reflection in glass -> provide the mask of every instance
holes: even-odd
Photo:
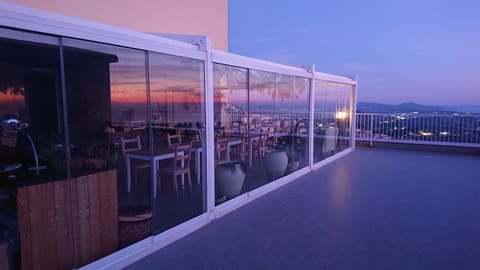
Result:
[[[271,181],[293,172],[308,165],[308,107],[309,79],[254,70],[250,70],[249,87],[250,112],[249,116],[250,130],[250,145],[251,153],[248,171],[248,189],[252,190]]]
[[[314,163],[348,148],[350,136],[350,108],[351,86],[345,84],[316,80],[315,84],[314,123]]]
[[[206,191],[206,183],[204,175],[205,137],[205,108],[204,61],[156,53],[149,53],[150,94],[152,116],[153,154],[155,160],[154,167],[154,181],[156,185],[155,195],[156,216],[154,222],[154,233],[161,232],[188,220],[205,212]]]
[[[246,191],[246,186],[245,181],[247,172],[246,171],[249,153],[248,114],[247,69],[218,64],[213,64],[213,70],[214,92],[215,150],[214,148],[215,160],[215,198],[216,204],[218,204],[235,197]]]
[[[6,37],[0,39],[1,60],[0,65],[0,119],[9,121],[0,126],[0,241],[7,246],[11,255],[9,263],[12,269],[27,268],[35,263],[33,257],[40,258],[48,256],[44,246],[31,241],[33,240],[46,242],[59,236],[57,232],[38,225],[43,224],[58,225],[63,221],[56,211],[67,211],[66,201],[70,196],[61,191],[67,177],[67,163],[64,140],[65,134],[63,123],[63,109],[61,104],[62,92],[60,86],[60,68],[59,47],[51,44],[58,44],[58,38],[54,37],[11,30],[2,29],[2,34],[9,33],[22,38],[22,41],[10,39]],[[41,263],[46,266],[65,268],[73,268],[73,260],[62,263],[46,258]],[[59,241],[67,251],[73,248],[72,239],[64,238]],[[54,184],[57,188],[59,206],[52,196]],[[53,205],[57,210],[52,213]],[[15,125],[14,117],[18,120]]]
[[[63,39],[68,116],[68,123],[72,157],[72,182],[71,193],[74,198],[72,208],[79,206],[78,219],[73,219],[73,237],[79,241],[80,248],[76,249],[77,267],[91,262],[100,255],[105,256],[118,249],[134,243],[150,235],[150,224],[152,209],[150,197],[151,191],[149,141],[147,123],[147,100],[145,55],[143,51],[72,39]],[[82,238],[85,233],[85,224],[90,224],[88,232],[95,241],[99,248],[87,250],[81,248]],[[132,234],[133,227],[143,225],[143,230]],[[88,181],[86,190],[83,181]],[[83,208],[89,209],[86,215]]]
[[[216,135],[215,144],[216,172],[215,176],[217,204],[234,197],[244,192],[255,189],[302,168],[308,165],[308,110],[310,79],[256,70],[249,70],[218,64],[214,64],[215,126]]]

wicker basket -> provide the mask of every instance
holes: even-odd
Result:
[[[137,206],[128,206],[119,208],[119,213],[118,217],[119,223],[119,243],[120,247],[124,247],[134,243],[147,237],[150,235],[151,227],[151,220],[152,214],[150,206],[139,205]]]

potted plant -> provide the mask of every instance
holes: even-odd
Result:
[[[276,179],[284,175],[288,164],[288,157],[285,150],[277,148],[274,150],[267,151],[263,157],[263,163],[265,170],[267,174],[271,179],[272,180]]]
[[[87,150],[86,156],[84,159],[84,163],[85,167],[92,169],[98,169],[106,167],[107,165],[108,150],[106,147],[102,147],[94,144],[90,146],[89,146]]]
[[[50,170],[58,172],[66,170],[66,161],[65,148],[63,144],[53,144],[48,147],[42,150],[39,156],[42,160],[46,161],[47,165]],[[82,169],[84,165],[80,149],[71,144],[70,151],[71,151],[70,168],[73,170],[78,170]]]
[[[301,156],[300,155],[294,148],[290,146],[287,150],[286,152],[288,157],[288,164],[285,173],[285,175],[287,175],[297,170],[298,170],[300,163]]]
[[[244,165],[241,161],[223,161],[216,164],[215,171],[215,189],[216,197],[220,200],[224,197],[226,197],[222,200],[228,199],[227,200],[239,195],[242,190],[246,175],[246,171]]]

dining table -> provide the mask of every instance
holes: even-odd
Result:
[[[129,152],[125,154],[126,161],[127,181],[127,191],[131,192],[132,183],[131,182],[131,166],[132,160],[151,161],[150,149],[145,148],[140,150]],[[161,147],[155,147],[153,153],[153,170],[156,172],[159,167],[159,161],[173,158],[175,154],[173,147],[163,146]],[[204,145],[200,142],[194,142],[192,145],[192,152],[195,156],[195,166],[197,182],[200,185],[201,177],[201,161]],[[227,154],[226,152],[227,159],[230,159],[230,151],[232,146],[241,144],[241,137],[237,136],[232,136],[228,138],[227,149]],[[252,157],[252,146],[253,142],[259,139],[260,135],[255,133],[250,136],[248,149],[249,163],[251,167],[253,162]],[[154,173],[153,176],[153,186],[152,184],[154,198],[156,198],[157,192],[157,173]],[[184,186],[184,177],[182,174],[181,185]],[[273,133],[268,133],[269,137],[273,136]]]
[[[153,175],[153,186],[152,184],[153,192],[153,197],[156,198],[157,192],[157,172],[159,165],[159,161],[162,160],[173,158],[175,154],[175,150],[170,147],[154,147],[153,162],[153,169],[155,173]],[[127,181],[127,191],[131,193],[131,161],[134,160],[151,161],[150,149],[142,149],[135,151],[129,152],[125,154],[126,161]],[[181,180],[182,187],[184,184],[184,177],[183,174]]]

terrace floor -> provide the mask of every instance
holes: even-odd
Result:
[[[352,153],[277,190],[272,192],[221,218],[180,240],[126,268],[128,269],[354,269],[480,269],[480,156],[464,155],[359,147]]]

